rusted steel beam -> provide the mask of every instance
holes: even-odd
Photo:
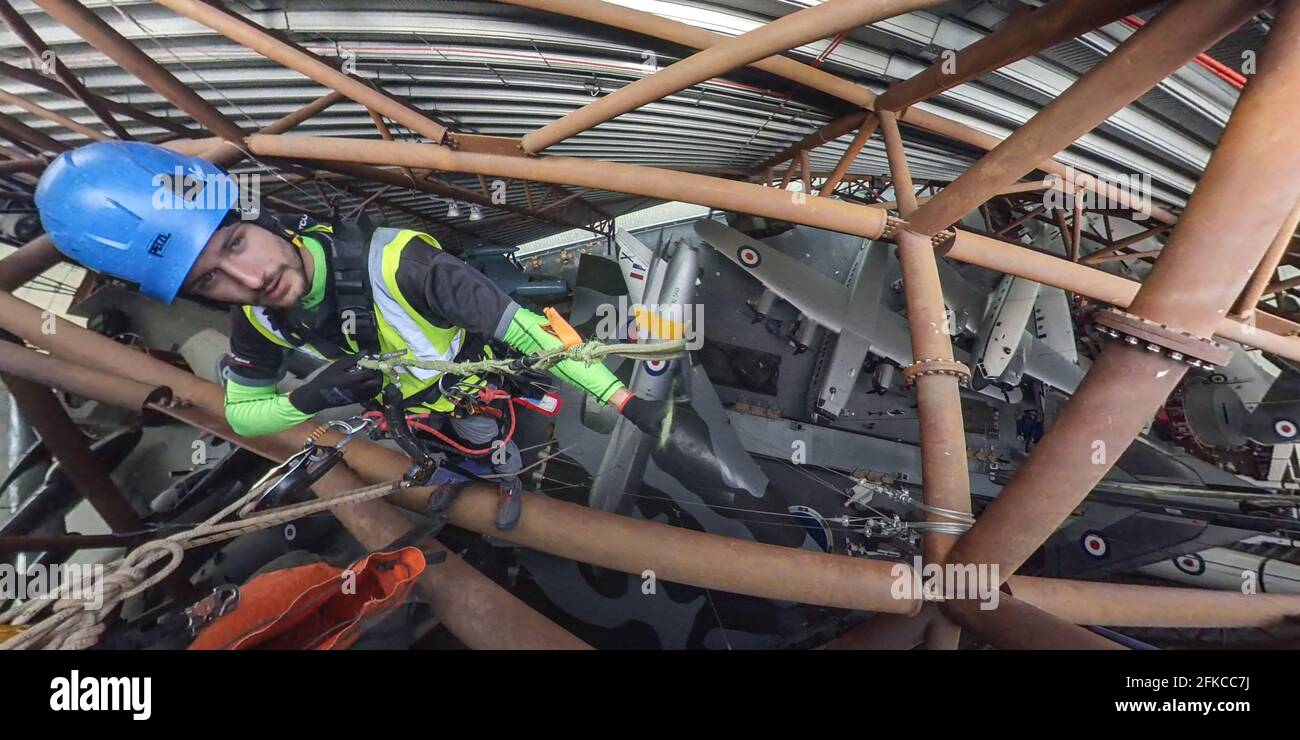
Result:
[[[1093,265],[1119,261],[1125,261],[1133,259],[1152,260],[1160,255],[1163,250],[1159,248],[1150,250],[1138,251],[1104,255],[1088,263]]]
[[[382,142],[296,136],[250,136],[247,144],[254,153],[309,159],[358,160],[380,164],[406,164],[417,168],[490,174],[514,179],[554,182],[690,202],[879,239],[884,230],[886,214],[882,209],[818,197],[798,206],[774,188],[649,167],[558,157],[523,158],[452,151],[446,148],[410,142]],[[958,260],[1025,277],[1116,305],[1127,304],[1140,284],[1049,255],[959,230],[957,239],[944,245],[948,256]],[[1218,329],[1219,335],[1300,361],[1300,340],[1283,335],[1300,328],[1300,324],[1260,312],[1255,327],[1244,327],[1240,322],[1225,320]],[[187,142],[188,146],[205,147],[205,142]],[[328,165],[341,171],[346,165]]]
[[[794,173],[798,170],[802,163],[798,157],[793,157],[783,176],[779,189],[783,190],[787,188],[793,177]]]
[[[821,648],[825,650],[912,650],[926,642],[926,634],[931,624],[940,617],[936,603],[926,603],[916,616],[909,616],[889,614],[876,614]]]
[[[1078,257],[1081,252],[1082,228],[1084,217],[1084,209],[1081,199],[1076,199],[1072,213],[1070,245],[1067,254],[1067,258],[1072,262],[1077,261]]]
[[[752,169],[749,174],[758,174],[764,170],[773,168],[797,156],[799,152],[814,149],[840,137],[856,128],[860,128],[870,115],[868,111],[863,110],[848,113],[835,119]]]
[[[279,134],[294,128],[321,113],[336,104],[342,102],[346,97],[336,91],[332,91],[321,96],[306,105],[276,121],[258,132],[265,134]]]
[[[495,528],[498,492],[493,485],[466,486],[446,513],[455,525],[559,556],[635,574],[650,570],[665,580],[755,596],[845,608],[913,615],[922,607],[919,600],[897,598],[890,592],[898,565],[739,540],[608,513],[526,492],[524,506],[526,513],[517,527],[504,534]],[[347,462],[362,480],[382,482],[399,478],[410,462],[400,452],[358,440],[348,447]],[[259,440],[244,440],[201,409],[159,409],[167,413],[256,450]],[[432,488],[407,488],[395,492],[384,500],[412,511],[426,511]],[[911,571],[904,566],[903,577],[911,578]]]
[[[34,65],[49,63],[54,74],[66,88],[69,95],[79,100],[106,125],[120,139],[131,140],[131,136],[110,114],[99,97],[89,92],[80,81],[44,43],[25,20],[11,5],[7,0],[0,0],[0,15],[13,33],[19,38],[32,54]]]
[[[499,0],[513,5],[534,8],[628,30],[696,49],[708,49],[728,41],[730,37],[687,24],[600,0]],[[876,95],[865,87],[817,68],[780,55],[752,62],[751,66],[849,102],[858,107],[876,110]],[[1002,139],[948,118],[913,107],[899,116],[899,121],[987,151],[997,147]],[[1067,166],[1051,158],[1037,164],[1037,169],[1064,179],[1071,172]],[[1107,197],[1115,198],[1119,192],[1106,182],[1087,182],[1087,188]],[[1177,217],[1164,208],[1152,207],[1152,217],[1162,222],[1175,224]]]
[[[18,376],[0,373],[0,379],[9,391],[18,409],[35,430],[52,454],[61,464],[76,489],[114,532],[138,531],[143,528],[142,522],[128,501],[89,448],[88,440],[69,416],[57,397],[47,388]]]
[[[923,496],[928,507],[966,513],[971,511],[969,474],[960,396],[960,380],[947,327],[949,323],[933,245],[930,240],[907,231],[897,234],[896,253],[901,269],[907,308],[909,333],[914,361],[904,372],[915,388],[919,418]],[[896,118],[891,112],[881,112],[879,116],[900,213],[906,218],[917,209],[917,200]],[[943,563],[956,538],[953,534],[926,532],[922,540],[925,563]],[[942,628],[931,633],[937,641],[926,640],[929,646],[938,649],[956,649],[960,631]],[[953,519],[927,510],[926,521],[953,523]],[[929,372],[930,367],[947,367],[945,373]]]
[[[586,224],[572,222],[561,217],[545,214],[532,208],[524,208],[508,203],[497,203],[475,191],[449,184],[433,177],[430,171],[419,177],[408,177],[403,174],[357,163],[350,158],[344,157],[339,159],[320,159],[312,162],[312,166],[337,173],[424,192],[510,212],[542,222],[559,225],[569,228],[585,228]],[[217,145],[225,143],[208,140],[171,141],[165,146],[178,152],[206,157],[209,152],[241,157],[247,146],[222,149]],[[465,231],[449,222],[438,221],[451,228],[477,238],[478,233]],[[398,144],[424,146],[415,142],[392,142]],[[224,165],[224,161],[212,160]],[[321,199],[326,200],[322,192]],[[309,137],[293,137],[305,139]],[[487,155],[497,157],[501,155]]]
[[[912,367],[920,371],[914,379],[918,407],[924,501],[928,506],[966,513],[971,511],[969,476],[963,419],[961,411],[959,377],[951,373],[926,373],[926,364],[956,366],[950,335],[947,331],[948,319],[933,246],[930,240],[905,230],[897,236],[897,251],[907,303],[909,332],[914,360]],[[900,211],[905,217],[917,208],[913,187],[896,121],[892,113],[884,112],[879,115],[896,191],[900,200]],[[956,538],[953,534],[927,533],[924,538],[924,552],[927,562],[943,563]],[[927,511],[926,520],[934,522],[953,522],[949,519]]]
[[[161,4],[284,66],[294,70],[366,107],[383,115],[437,143],[443,143],[447,129],[421,112],[371,87],[360,80],[339,71],[322,61],[244,20],[231,17],[226,11],[196,0],[156,0]]]
[[[1000,594],[996,609],[983,610],[979,602],[968,600],[947,600],[939,603],[942,613],[996,648],[1022,650],[1126,650],[1124,646],[1006,594]]]
[[[2,340],[4,334],[0,331],[0,373],[38,383],[44,386],[85,397],[93,397],[106,403],[140,413],[149,401],[170,395],[166,388],[142,383],[113,374],[87,368],[74,363],[64,362],[11,341]]]
[[[0,90],[0,101],[12,105],[19,107],[39,117],[56,123],[70,130],[97,141],[107,140],[112,138],[104,134],[58,113],[43,107],[20,96]]]
[[[1027,221],[1035,218],[1046,211],[1046,206],[1042,205],[1032,207],[1024,214],[1015,220],[996,231],[995,235],[1001,236],[1023,224]]]
[[[95,104],[86,106],[94,112],[97,106],[102,109],[122,114],[142,123],[154,126],[173,133],[188,137],[204,136],[205,134],[190,129],[173,120],[157,116],[131,105],[125,104],[85,91],[84,96]],[[41,88],[64,97],[85,101],[64,84],[31,70],[22,69],[0,61],[0,75]],[[119,133],[119,138],[130,139],[130,135],[124,136]]]
[[[890,564],[745,541],[613,514],[525,492],[524,513],[519,526],[503,536],[511,542],[562,557],[638,575],[650,569],[659,579],[765,598],[861,610],[914,615],[921,606],[920,600],[898,599],[890,591],[895,579]],[[488,485],[472,485],[462,492],[448,513],[457,526],[501,538],[494,524],[499,491]],[[427,506],[427,492],[411,488],[389,498],[400,506],[415,509]]]
[[[1160,0],[1056,0],[1046,6],[1013,16],[1001,27],[974,43],[939,61],[912,77],[895,84],[877,98],[876,105],[878,110],[898,111],[1016,61],[1156,4]]]
[[[19,552],[41,552],[51,550],[74,550],[92,548],[110,548],[133,547],[155,538],[150,534],[107,534],[99,535],[67,534],[63,535],[9,535],[0,537],[0,558]]]
[[[963,230],[957,230],[956,239],[945,244],[939,252],[953,259],[997,271],[1024,277],[1063,289],[1100,302],[1125,307],[1130,304],[1143,284],[1055,256]],[[1288,358],[1300,360],[1300,338],[1288,334],[1300,328],[1300,324],[1269,314],[1257,311],[1253,327],[1230,317],[1222,317],[1214,331],[1217,336],[1275,353]]]
[[[875,131],[879,123],[878,117],[870,113],[861,123],[853,139],[833,170],[827,178],[819,190],[819,194],[824,195],[832,194]]]
[[[63,258],[47,235],[43,234],[0,260],[0,291],[11,292],[61,262]]]
[[[74,0],[34,0],[43,10],[139,79],[156,92],[219,137],[230,140],[237,140],[244,134],[237,125],[110,26],[95,14]]]
[[[11,173],[28,175],[41,173],[52,158],[45,155],[40,155],[29,157],[0,161],[0,173]]]
[[[1234,307],[1232,314],[1239,318],[1246,319],[1253,314],[1260,299],[1268,288],[1279,265],[1295,235],[1297,226],[1300,226],[1300,201],[1298,201],[1278,232]]]
[[[1300,286],[1300,277],[1297,277],[1270,283],[1264,291],[1265,296],[1274,294],[1280,291],[1284,291],[1294,287]]]
[[[942,0],[828,0],[821,4],[791,13],[735,38],[721,42],[608,94],[522,137],[520,144],[525,152],[534,154],[615,117],[714,77],[764,58],[843,31],[897,15],[940,4]]]
[[[1079,260],[1082,264],[1091,265],[1106,261],[1105,259],[1147,239],[1158,235],[1170,229],[1170,225],[1160,224],[1116,241],[1104,248],[1091,253]]]
[[[1014,598],[1075,624],[1096,626],[1198,628],[1219,628],[1276,627],[1300,617],[1300,594],[1245,594],[1235,591],[1213,591],[1204,589],[1123,584],[1012,575],[1005,583]]]
[[[1151,88],[1253,16],[1268,0],[1180,0],[1169,6],[1042,109],[1034,117],[977,162],[933,200],[920,209],[910,221],[909,229],[926,236],[936,234],[978,207],[996,189],[1024,176]]]
[[[420,169],[465,172],[615,191],[670,200],[680,200],[802,223],[877,239],[884,230],[886,211],[831,199],[811,198],[801,204],[794,203],[788,193],[754,184],[722,180],[713,177],[633,165],[554,156],[528,158],[453,151],[448,148],[410,142],[361,141],[353,139],[251,135],[246,141],[254,154],[295,158],[405,165]]]
[[[342,95],[336,92],[331,92],[316,99],[295,111],[284,116],[258,132],[264,134],[282,134],[344,99]],[[245,157],[241,140],[234,141],[223,140],[197,155],[207,159],[224,168],[229,168],[240,162]],[[173,143],[169,148],[180,149],[179,145]]]
[[[1052,208],[1052,217],[1060,235],[1067,254],[1067,259],[1073,260],[1073,256],[1075,252],[1075,241],[1069,226],[1066,221],[1063,210],[1059,208]]]
[[[1259,70],[1244,90],[1207,168],[1162,255],[1128,307],[1128,312],[1155,326],[1166,325],[1195,338],[1209,338],[1223,320],[1300,195],[1300,145],[1284,122],[1300,119],[1300,88],[1294,84],[1300,69],[1300,0],[1285,0],[1261,52]],[[1082,383],[1033,452],[949,555],[953,563],[996,564],[1004,577],[1015,572],[1097,484],[1151,418],[1186,372],[1186,365],[1164,353],[1120,342],[1108,342]],[[1205,12],[1207,3],[1197,3],[1194,12]],[[1224,228],[1231,228],[1231,239],[1224,240]],[[1185,2],[1170,10],[1189,7]]]
[[[381,116],[373,110],[368,109],[368,113],[378,132],[383,140],[390,141],[395,140],[389,128]],[[413,185],[415,181],[415,177],[410,168],[404,167],[402,169]]]
[[[1048,189],[1050,186],[1041,182],[1032,182],[1026,183],[1022,182],[1000,189],[998,194],[1002,195],[1036,191]],[[895,211],[898,207],[897,201],[882,201],[871,205]],[[932,199],[934,195],[918,196],[915,199],[918,205],[925,203]],[[933,193],[939,190],[936,183],[930,182],[927,186]]]
[[[51,152],[56,154],[65,151],[70,147],[44,133],[32,128],[15,118],[6,114],[0,113],[0,134],[11,141],[28,146],[37,151]]]
[[[688,202],[812,226],[877,239],[884,231],[888,213],[882,209],[828,198],[813,198],[800,205],[776,188],[642,166],[551,156],[528,158],[458,152],[446,148],[411,142],[385,142],[319,137],[251,136],[246,141],[254,154],[309,159],[361,161],[377,164],[405,164],[416,168],[489,174],[514,179],[560,183]],[[954,259],[1029,278],[1118,306],[1129,302],[1141,284],[1050,255],[958,230],[957,239],[944,244],[945,254]],[[1283,335],[1300,328],[1300,324],[1259,312],[1255,327],[1245,327],[1241,322],[1225,319],[1217,329],[1218,335],[1300,361],[1300,339]]]
[[[695,49],[708,49],[732,40],[732,37],[642,11],[599,0],[500,0],[508,4],[536,9],[582,19],[643,34]],[[865,87],[811,66],[778,54],[752,62],[750,66],[775,74],[847,101],[859,107],[871,107],[876,95]]]

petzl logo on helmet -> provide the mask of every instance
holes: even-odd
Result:
[[[171,237],[171,232],[164,232],[156,235],[147,250],[150,255],[158,257],[162,257],[164,252],[165,247]]]

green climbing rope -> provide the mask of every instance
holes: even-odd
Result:
[[[592,341],[565,348],[540,353],[534,356],[529,369],[541,371],[546,370],[563,361],[574,360],[588,365],[603,361],[607,357],[613,355],[640,360],[669,360],[685,352],[685,338],[646,344],[608,344]],[[398,368],[413,367],[458,375],[484,375],[499,374],[514,375],[519,373],[515,359],[488,359],[460,362],[418,359],[408,353],[393,352],[360,359],[356,364],[360,367],[382,371],[395,379]]]

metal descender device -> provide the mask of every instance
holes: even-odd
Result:
[[[269,508],[274,507],[304,491],[319,480],[343,458],[344,450],[353,440],[374,430],[376,425],[371,419],[357,417],[352,419],[331,421],[316,429],[309,437],[302,450],[271,470],[253,486],[253,490],[257,492],[239,512],[241,517]],[[333,429],[342,433],[345,437],[336,445],[322,445],[319,441],[327,429]]]

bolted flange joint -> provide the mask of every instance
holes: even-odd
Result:
[[[1231,358],[1232,350],[1225,345],[1169,325],[1158,323],[1113,307],[1099,309],[1093,316],[1093,322],[1098,332],[1132,346],[1143,348],[1150,352],[1163,354],[1173,360],[1185,363],[1192,367],[1213,371],[1216,366],[1226,365]]]
[[[907,222],[902,219],[895,216],[890,215],[886,217],[886,222],[883,230],[879,238],[883,240],[893,240],[899,232],[906,227]]]
[[[896,240],[897,234],[908,227],[908,221],[893,215],[888,215],[883,229],[878,239],[883,240]],[[956,238],[956,230],[948,229],[928,237],[935,248],[939,248]]]
[[[955,360],[935,359],[919,359],[902,369],[902,373],[905,387],[913,386],[917,378],[928,375],[947,375],[957,377],[961,386],[968,386],[971,378],[971,370],[964,364]]]

